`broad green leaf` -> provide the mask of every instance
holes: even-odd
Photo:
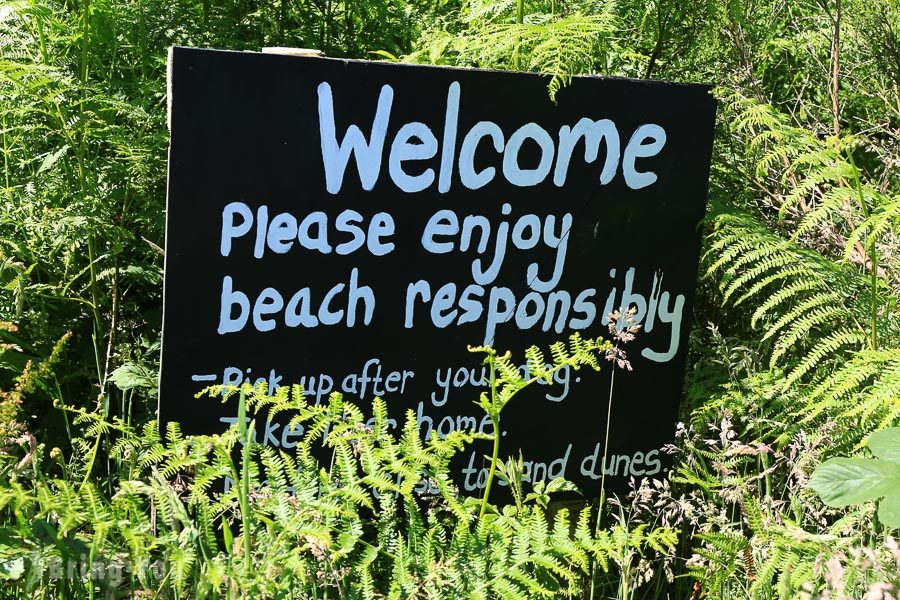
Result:
[[[559,477],[551,480],[546,489],[547,494],[565,491],[570,491],[579,492],[577,486],[573,483],[563,478]]]
[[[895,463],[900,464],[900,427],[892,427],[875,432],[871,435],[868,443],[868,447],[876,457]]]
[[[896,528],[900,527],[900,494],[895,493],[887,496],[880,501],[878,512],[878,520],[884,525],[891,528]]]
[[[817,468],[811,478],[809,487],[816,491],[826,505],[836,507],[863,502],[891,494],[900,495],[900,464],[874,459],[852,458],[835,458],[827,461]]]
[[[109,379],[113,383],[121,390],[126,390],[134,388],[155,388],[157,384],[157,375],[142,366],[132,363],[125,363],[112,372]]]

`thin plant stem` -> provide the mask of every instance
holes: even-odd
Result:
[[[239,402],[238,420],[240,436],[242,440],[242,465],[240,478],[239,497],[240,506],[243,529],[244,561],[245,574],[248,578],[252,576],[253,568],[251,552],[252,546],[250,537],[251,517],[249,502],[249,491],[250,485],[249,471],[251,448],[254,426],[254,422],[247,424],[246,413],[246,402],[245,393],[241,391]]]
[[[608,445],[611,422],[611,415],[613,395],[614,390],[615,368],[612,368],[608,399],[607,416],[605,428],[604,441],[603,461],[601,465],[601,482],[600,491],[601,503],[605,498],[606,461],[608,456]],[[601,511],[598,511],[597,528],[599,528]]]
[[[764,475],[765,496],[768,500],[773,497],[773,486],[770,468],[771,465],[769,460],[769,456],[767,452],[764,451],[760,453],[760,457],[762,468]]]
[[[516,24],[521,27],[524,21],[524,0],[517,0],[516,11]],[[514,54],[514,70],[520,70],[520,56],[521,32],[519,32]]]
[[[4,188],[6,192],[9,201],[12,202],[12,190],[10,186],[9,156],[10,150],[7,138],[6,113],[4,112],[0,118],[0,131],[2,131],[3,149],[4,176],[5,184]]]
[[[496,406],[496,393],[494,359],[493,354],[488,354],[490,376],[491,410],[490,418],[494,429],[492,458],[490,464],[484,492],[479,513],[479,520],[482,519],[486,511],[488,500],[499,455],[500,434],[499,425],[499,412]]]
[[[614,367],[611,372],[610,385],[608,397],[607,415],[605,427],[604,440],[604,448],[601,461],[601,475],[600,496],[594,530],[594,535],[598,535],[602,522],[602,515],[605,502],[605,489],[606,467],[608,455],[608,444],[611,421],[612,403],[614,388],[614,383],[616,371]],[[596,569],[597,565],[596,560],[591,560],[591,583],[590,600],[594,600],[596,591]]]
[[[53,373],[54,384],[57,394],[57,402],[62,409],[61,411],[67,435],[70,444],[73,438],[73,437],[69,419],[65,408],[65,402],[63,398],[63,395],[59,381],[55,373]]]
[[[831,94],[833,118],[833,133],[836,139],[840,137],[840,125],[839,118],[840,110],[839,99],[840,81],[839,77],[840,55],[841,5],[841,0],[836,0],[835,14],[832,41],[832,49],[831,64],[832,68],[831,79]]]
[[[877,277],[878,269],[878,256],[876,244],[876,240],[868,234],[865,246],[871,266],[871,275],[870,280],[871,292],[870,313],[871,322],[870,343],[871,349],[876,349],[878,336],[877,325],[878,302],[877,295],[877,289],[878,281]],[[860,205],[866,220],[870,218],[871,212],[865,201],[858,169],[855,163],[852,152],[848,150],[847,155],[853,171],[854,186],[857,192]]]
[[[93,470],[93,467],[96,460],[100,442],[102,438],[102,433],[98,433],[91,451],[89,460],[85,468],[85,473],[79,489],[82,489],[87,483]]]

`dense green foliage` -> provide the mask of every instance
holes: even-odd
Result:
[[[0,595],[92,596],[110,588],[80,576],[34,578],[36,560],[124,567],[115,595],[297,597],[553,597],[561,595],[700,598],[897,597],[900,592],[900,548],[892,536],[895,493],[830,495],[820,484],[830,465],[866,464],[894,476],[882,463],[897,452],[869,434],[900,423],[900,10],[897,0],[560,1],[464,0],[430,3],[401,0],[278,2],[235,1],[17,0],[0,6],[0,508]],[[440,477],[450,451],[468,442],[463,435],[424,446],[410,430],[395,440],[375,425],[348,398],[305,413],[308,442],[320,444],[327,423],[348,433],[323,440],[335,462],[319,472],[304,452],[290,459],[246,442],[247,430],[238,428],[218,438],[184,439],[174,429],[161,441],[152,420],[158,359],[166,144],[165,55],[171,44],[255,50],[265,46],[316,47],[331,55],[544,72],[551,97],[579,73],[715,83],[720,104],[705,244],[683,417],[672,451],[676,468],[667,481],[645,482],[629,498],[609,499],[600,527],[591,512],[547,514],[548,489],[524,490],[514,505],[502,508],[462,502]],[[240,483],[218,497],[201,492],[218,475]],[[431,473],[438,494],[428,501],[415,491],[421,472]],[[515,486],[517,462],[499,464],[497,475]],[[285,402],[250,393],[250,406]],[[488,414],[503,408],[481,400]],[[242,448],[240,462],[228,450]]]
[[[423,442],[415,416],[410,410],[398,439],[391,433],[386,403],[377,398],[371,405],[371,417],[337,393],[324,405],[308,404],[299,388],[282,387],[271,397],[263,386],[241,390],[237,424],[222,435],[184,437],[173,422],[162,440],[153,421],[136,431],[121,420],[105,421],[96,412],[68,409],[85,428],[85,438],[74,440],[80,449],[68,463],[36,446],[11,472],[11,481],[0,490],[0,504],[18,526],[0,529],[0,576],[16,582],[11,594],[54,593],[66,598],[91,596],[95,591],[128,597],[158,591],[164,597],[364,598],[425,596],[435,598],[552,597],[574,595],[591,572],[626,565],[634,553],[671,551],[678,535],[673,528],[618,525],[595,533],[588,510],[570,518],[567,509],[548,514],[546,495],[565,484],[559,479],[501,509],[474,498],[462,499],[448,478],[448,460],[474,436],[460,431]],[[572,337],[568,344],[554,344],[550,368],[538,348],[529,349],[528,360],[540,379],[549,380],[558,368],[598,367],[598,354],[608,343]],[[480,400],[493,419],[528,383],[509,359],[486,349],[495,385]],[[260,408],[273,415],[289,410],[291,427],[302,431],[294,453],[285,454],[255,441],[254,422],[243,417]],[[112,435],[117,439],[107,453],[115,463],[115,493],[110,498],[91,476],[97,455],[85,441],[98,443]],[[313,451],[324,446],[330,456],[330,467],[320,469]],[[227,399],[235,390],[215,389]],[[74,575],[85,567],[90,576]],[[54,466],[44,473],[45,461]]]

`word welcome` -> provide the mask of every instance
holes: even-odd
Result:
[[[602,143],[606,154],[599,177],[600,185],[610,184],[621,166],[622,177],[630,189],[642,189],[656,182],[658,176],[652,171],[637,171],[636,160],[657,156],[666,143],[666,132],[660,125],[649,123],[639,125],[633,132],[622,152],[619,131],[611,119],[594,120],[584,117],[571,126],[561,126],[555,141],[545,128],[534,122],[525,123],[507,137],[499,125],[491,121],[479,121],[465,133],[457,155],[460,90],[459,82],[452,82],[448,89],[441,148],[436,135],[426,123],[408,122],[401,126],[395,135],[388,153],[388,173],[395,186],[406,193],[422,192],[432,186],[437,178],[439,193],[450,191],[455,162],[462,186],[474,190],[489,184],[496,177],[497,167],[492,165],[476,170],[475,156],[480,147],[489,146],[499,155],[501,172],[506,181],[518,187],[537,186],[552,174],[553,184],[560,188],[565,184],[571,159],[579,142],[583,140],[585,163],[597,161]],[[320,141],[327,191],[332,194],[340,193],[350,157],[354,156],[362,188],[368,192],[373,189],[380,176],[387,133],[390,123],[394,92],[390,85],[382,85],[368,139],[357,124],[351,124],[338,142],[332,88],[328,82],[321,82],[317,88]],[[519,155],[526,143],[537,144],[541,152],[538,164],[532,168],[522,167]],[[433,167],[417,168],[417,174],[411,174],[409,163],[433,160],[441,152],[438,174]]]

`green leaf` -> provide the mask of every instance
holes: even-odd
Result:
[[[891,528],[896,528],[900,527],[900,494],[895,494],[887,495],[880,503],[878,513],[878,520],[884,525]]]
[[[385,50],[376,50],[368,52],[373,55],[379,56],[391,62],[398,62],[401,60],[397,56]]]
[[[579,490],[575,484],[561,477],[557,477],[550,481],[546,489],[546,493],[549,494],[564,491],[571,491],[578,492]]]
[[[132,363],[125,363],[113,371],[110,375],[110,381],[116,385],[119,389],[124,390],[135,388],[155,388],[157,384],[157,374],[139,365]]]
[[[900,464],[900,427],[892,427],[875,432],[870,437],[868,443],[868,447],[876,457],[891,462]]]
[[[891,494],[900,495],[900,464],[874,459],[852,458],[835,458],[827,461],[817,468],[811,478],[809,487],[816,491],[825,504],[832,507],[839,507],[863,502]]]
[[[226,551],[228,555],[232,554],[233,539],[233,535],[229,526],[224,516],[223,515],[221,522],[223,535],[223,539]]]
[[[51,168],[65,153],[69,149],[69,145],[67,143],[55,152],[47,155],[38,169],[37,174],[39,174]]]

